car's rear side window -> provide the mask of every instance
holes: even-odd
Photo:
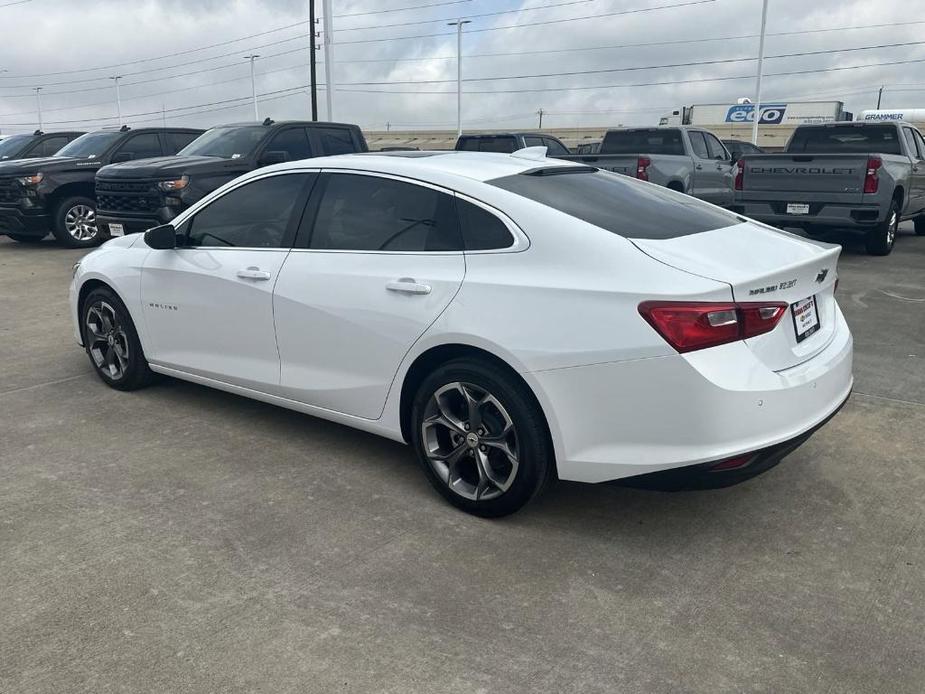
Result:
[[[869,153],[902,154],[897,128],[891,125],[847,125],[797,128],[787,148],[787,153]]]
[[[600,150],[601,154],[651,154],[684,155],[684,148],[680,130],[674,129],[657,129],[610,131],[605,136]]]
[[[692,197],[651,184],[643,183],[618,174],[582,168],[573,172],[548,175],[518,174],[488,181],[493,185],[517,194],[624,237],[646,239],[669,239],[731,226],[744,221],[735,215],[710,205]]]
[[[510,248],[514,243],[514,239],[507,227],[497,216],[478,206],[457,197],[456,203],[465,249],[469,251],[492,250]]]

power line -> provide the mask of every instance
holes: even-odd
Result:
[[[689,0],[685,2],[626,10],[622,10],[583,16],[508,25],[474,29],[468,31],[467,33],[482,33],[487,32],[547,25],[601,18],[651,12],[666,9],[674,9],[713,3],[717,0]],[[384,42],[455,35],[455,32],[441,32],[436,33],[385,38],[344,41],[338,41],[338,45],[349,45]]]

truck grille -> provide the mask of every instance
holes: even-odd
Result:
[[[0,204],[8,204],[15,203],[21,196],[21,190],[16,183],[14,178],[0,178]]]
[[[130,181],[97,179],[96,186],[97,208],[99,212],[119,212],[138,213],[151,212],[163,206],[163,198],[156,186],[157,181]]]

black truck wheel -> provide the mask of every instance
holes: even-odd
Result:
[[[893,248],[898,230],[900,216],[899,205],[895,199],[891,203],[885,220],[869,231],[866,238],[866,247],[868,254],[878,256],[885,256],[890,254]]]
[[[915,233],[920,236],[925,236],[925,214],[914,219],[914,225]]]
[[[52,232],[59,243],[70,248],[84,248],[99,245],[102,240],[96,224],[96,204],[93,199],[82,196],[75,196],[64,199],[58,204],[54,214]]]

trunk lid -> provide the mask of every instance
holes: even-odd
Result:
[[[744,169],[742,192],[747,193],[752,192],[773,193],[776,198],[792,201],[806,200],[820,193],[828,194],[834,202],[862,203],[864,184],[867,168],[868,154],[793,154],[747,155],[741,159]]]
[[[834,335],[837,309],[833,293],[840,247],[814,242],[752,222],[666,240],[630,239],[642,252],[668,265],[692,274],[726,283],[731,286],[735,302],[784,303],[788,305],[785,315],[772,331],[744,341],[771,370],[780,371],[797,365],[811,358],[824,349]],[[799,303],[810,298],[814,299],[819,328],[800,339],[797,334],[799,317],[793,312],[807,313],[806,306]],[[801,326],[804,330],[812,321],[811,307]]]

